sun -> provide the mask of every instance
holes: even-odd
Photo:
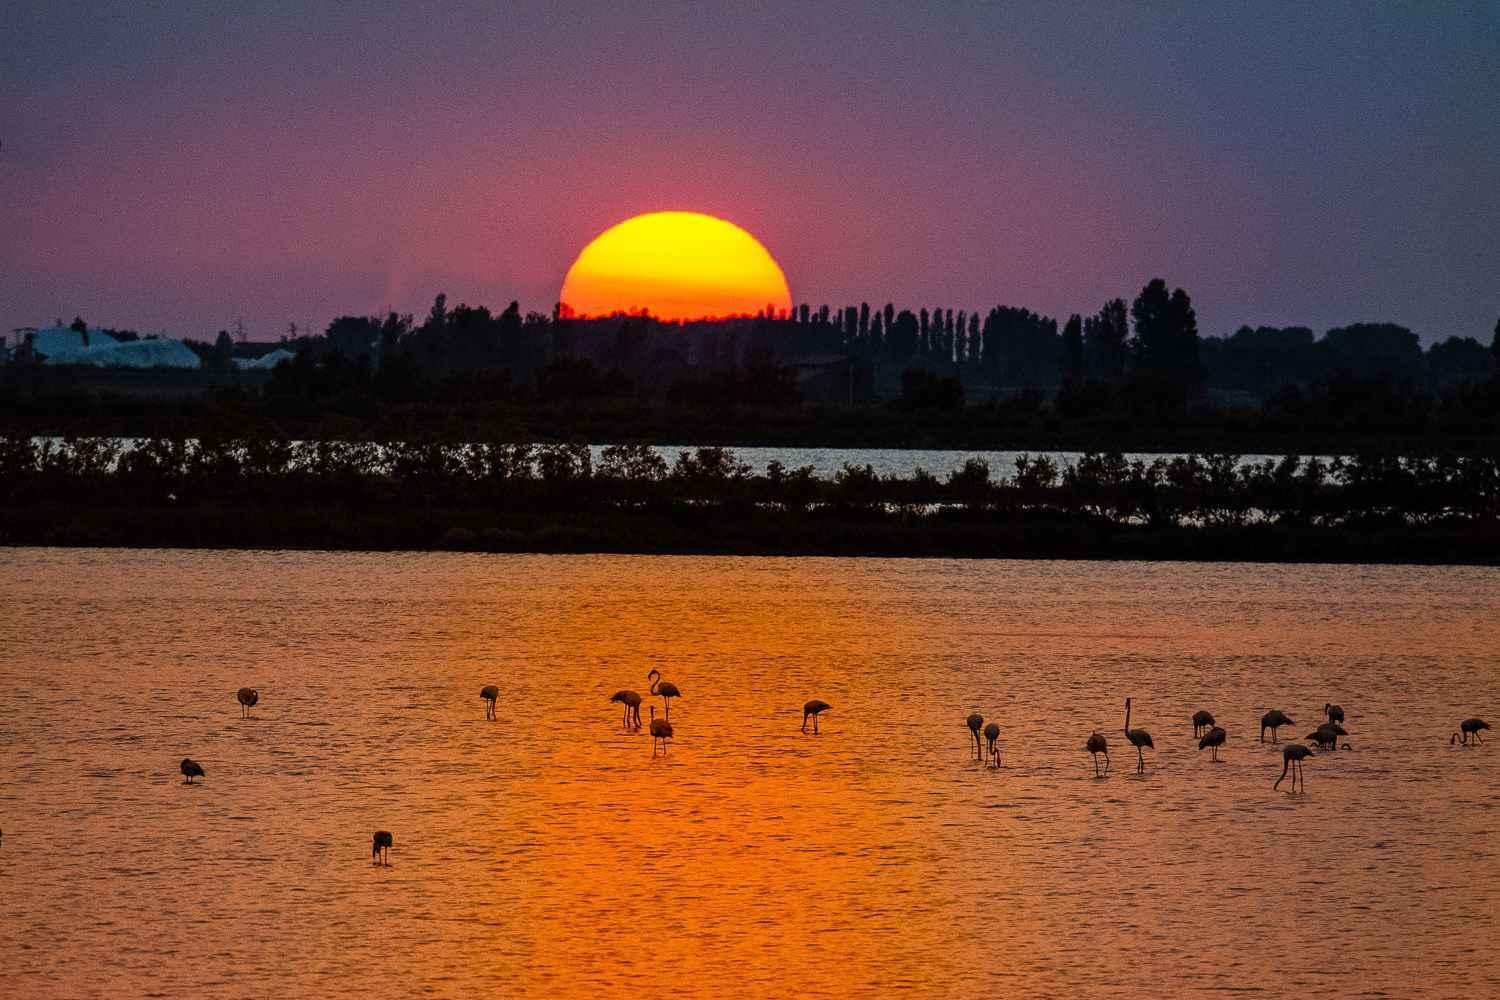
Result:
[[[674,321],[752,315],[769,308],[777,312],[791,309],[791,298],[784,272],[763,245],[742,228],[719,218],[695,212],[667,211],[638,215],[606,230],[585,247],[567,273],[559,299],[566,312],[584,317],[645,310],[661,320]]]

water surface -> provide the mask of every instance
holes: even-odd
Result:
[[[1450,748],[1447,736],[1466,715],[1499,716],[1500,570],[1478,568],[0,549],[0,907],[0,962],[7,996],[745,996],[1124,997],[1223,995],[1498,996],[1500,747]],[[1353,751],[1309,759],[1305,795],[1273,791],[1280,750],[1255,741],[1258,716],[1279,706],[1309,731],[1326,700],[1345,706]],[[611,691],[644,685],[652,664],[683,688],[670,757],[653,761],[648,737],[623,733]],[[1005,767],[992,772],[970,761],[961,719],[974,709],[1001,722]],[[1126,694],[1157,743],[1141,779],[1119,733]],[[1207,707],[1231,733],[1222,765],[1197,752],[1188,716]],[[1096,781],[1081,743],[1094,727],[1110,736],[1115,769]],[[800,704],[814,696],[833,703],[819,738],[800,734]],[[370,867],[371,830],[393,831],[392,868]],[[242,721],[232,693],[243,684],[262,690],[253,718]],[[200,787],[182,786],[176,763],[189,754],[208,770]],[[478,688],[501,684],[500,721],[485,723]]]

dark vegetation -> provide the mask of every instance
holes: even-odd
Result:
[[[127,447],[96,437],[50,443],[19,435],[0,438],[0,544],[174,546],[578,552],[671,552],[1500,563],[1500,454],[1393,458],[1376,455],[1326,461],[1293,457],[1247,465],[1230,453],[1129,462],[1118,454],[1093,453],[1062,469],[1047,458],[1021,458],[1012,474],[998,477],[977,458],[942,479],[920,471],[908,478],[882,478],[869,467],[847,466],[829,481],[777,465],[758,475],[725,448],[685,450],[671,464],[645,445],[610,446],[596,465],[581,445],[295,442],[278,438],[146,439]]]
[[[435,302],[427,316],[339,317],[321,337],[293,337],[283,344],[297,353],[267,376],[219,377],[236,347],[227,334],[196,346],[206,366],[199,392],[151,392],[149,373],[121,373],[112,392],[99,374],[70,380],[35,365],[11,364],[0,371],[0,409],[10,430],[49,434],[287,435],[300,438],[638,442],[852,446],[1352,453],[1360,450],[1485,452],[1500,435],[1500,323],[1490,344],[1453,335],[1424,349],[1416,333],[1394,324],[1364,323],[1327,330],[1320,338],[1307,328],[1242,327],[1229,337],[1201,337],[1190,296],[1157,278],[1130,301],[1112,299],[1091,315],[1058,320],[1004,305],[983,312],[856,306],[676,325],[637,315],[578,320],[559,307],[549,315]]]

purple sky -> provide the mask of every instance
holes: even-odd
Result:
[[[750,229],[785,267],[795,301],[983,307],[1006,302],[1057,315],[1089,311],[1159,275],[1193,294],[1204,334],[1226,334],[1243,322],[1326,327],[1359,320],[1401,321],[1430,339],[1459,333],[1488,340],[1500,308],[1500,3],[1043,3],[609,4],[446,5],[418,11],[360,3],[253,5],[233,14],[222,4],[6,3],[0,13],[0,330],[83,314],[90,322],[202,338],[242,317],[251,338],[265,339],[348,312],[425,311],[438,290],[457,300],[549,310],[575,253],[602,229],[638,212],[674,208],[712,212]]]

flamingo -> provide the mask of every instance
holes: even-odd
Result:
[[[1468,747],[1471,735],[1476,744],[1482,745],[1483,742],[1479,735],[1480,731],[1491,728],[1489,724],[1480,718],[1470,718],[1460,723],[1460,732],[1455,732],[1450,739],[1450,745],[1460,742]]]
[[[488,685],[481,689],[480,696],[486,703],[486,719],[492,721],[496,719],[495,711],[495,707],[499,694],[499,690],[497,686],[493,685]]]
[[[997,768],[1000,766],[1000,750],[997,743],[1000,733],[1000,728],[997,722],[990,722],[983,730],[987,743],[987,753],[993,762],[993,766]]]
[[[1154,745],[1149,732],[1143,729],[1132,730],[1129,725],[1131,710],[1131,699],[1127,698],[1125,704],[1126,713],[1124,730],[1127,740],[1138,750],[1138,774],[1144,774],[1143,748],[1150,747],[1154,749]]]
[[[1215,725],[1216,721],[1213,715],[1209,712],[1205,710],[1201,710],[1194,713],[1192,717],[1192,721],[1194,728],[1194,736],[1197,737],[1201,735],[1203,731],[1207,730]]]
[[[184,758],[181,762],[180,767],[181,772],[184,776],[184,784],[192,784],[193,777],[203,777],[205,772],[201,764],[188,758]]]
[[[654,669],[647,673],[650,684],[649,693],[653,695],[659,695],[663,698],[665,709],[664,714],[666,719],[670,719],[670,699],[682,696],[681,692],[673,682],[660,680],[661,673]]]
[[[1342,723],[1345,719],[1345,713],[1341,706],[1325,702],[1324,713],[1329,723]]]
[[[984,717],[978,713],[971,713],[964,723],[971,733],[974,746],[974,759],[981,759],[980,731],[984,723]]]
[[[1102,753],[1105,759],[1105,774],[1109,769],[1109,760],[1107,739],[1095,730],[1086,741],[1085,750],[1091,754],[1096,771],[1096,777],[1101,777],[1098,766],[1098,755]]]
[[[1298,774],[1302,774],[1303,791],[1305,792],[1305,773],[1302,762],[1308,757],[1315,755],[1310,748],[1300,744],[1287,744],[1283,750],[1284,766],[1282,774],[1273,785],[1273,790],[1279,787],[1280,782],[1286,778],[1290,768],[1292,776],[1292,790],[1295,794]]]
[[[639,710],[643,698],[640,694],[632,690],[619,690],[609,698],[611,703],[619,703],[624,706],[623,725],[628,729],[640,729],[642,725]]]
[[[1307,741],[1316,743],[1320,749],[1325,748],[1331,750],[1337,750],[1337,737],[1349,735],[1342,726],[1332,722],[1324,722],[1316,730],[1305,737]]]
[[[1211,748],[1211,760],[1219,763],[1218,751],[1220,747],[1224,745],[1227,738],[1227,733],[1222,727],[1214,726],[1202,737],[1199,743],[1199,750]]]
[[[258,703],[258,690],[253,688],[243,687],[237,691],[236,696],[238,702],[242,708],[242,718],[247,717],[250,709]]]
[[[832,706],[818,698],[805,702],[803,723],[801,728],[803,733],[807,732],[806,727],[807,721],[810,716],[814,725],[813,735],[818,735],[818,717],[822,712],[830,710]]]
[[[1262,717],[1261,724],[1260,742],[1264,743],[1264,733],[1267,728],[1271,728],[1273,738],[1271,742],[1275,744],[1277,740],[1277,731],[1282,725],[1296,724],[1294,720],[1278,709],[1272,709]]]
[[[660,742],[662,756],[667,754],[667,744],[673,736],[673,728],[669,721],[664,719],[658,720],[655,714],[655,705],[650,708],[651,713],[650,732],[653,739],[653,757],[656,756],[658,742]]]
[[[388,852],[393,845],[393,835],[388,831],[377,831],[373,834],[372,843],[372,864],[377,865],[383,863],[389,867]]]

